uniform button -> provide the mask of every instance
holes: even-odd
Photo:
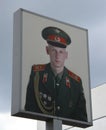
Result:
[[[60,106],[57,106],[57,110],[60,110]]]
[[[59,86],[61,84],[57,83],[56,82],[56,86]]]

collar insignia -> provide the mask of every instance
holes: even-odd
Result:
[[[66,87],[70,88],[71,87],[69,78],[67,76],[66,78]]]
[[[47,82],[48,74],[46,73],[44,73],[43,78],[43,83],[46,83]]]

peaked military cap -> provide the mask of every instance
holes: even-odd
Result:
[[[68,44],[69,45],[71,43],[71,39],[67,33],[60,29],[56,27],[47,27],[43,29],[42,32],[42,36],[47,42],[47,43],[52,45],[55,46],[63,48],[66,48]]]

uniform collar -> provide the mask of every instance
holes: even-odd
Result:
[[[51,70],[51,72],[55,78],[57,76],[61,79],[63,75],[64,71],[64,68],[63,71],[57,74],[58,73],[55,73],[51,67],[50,63],[47,64],[49,65],[47,65],[49,70]]]
[[[49,62],[46,66],[46,71],[49,70],[47,71],[51,71],[51,72],[55,77],[55,74],[54,74],[50,65],[50,64]],[[63,72],[62,72],[58,74],[63,75],[65,72],[65,75],[68,75],[68,72],[66,67],[65,66]]]

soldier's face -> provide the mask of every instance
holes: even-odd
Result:
[[[46,51],[47,53],[50,57],[50,61],[52,65],[52,66],[58,68],[56,67],[60,68],[58,67],[63,67],[66,59],[67,59],[68,54],[65,48],[55,47],[51,45],[50,45],[46,47]]]

